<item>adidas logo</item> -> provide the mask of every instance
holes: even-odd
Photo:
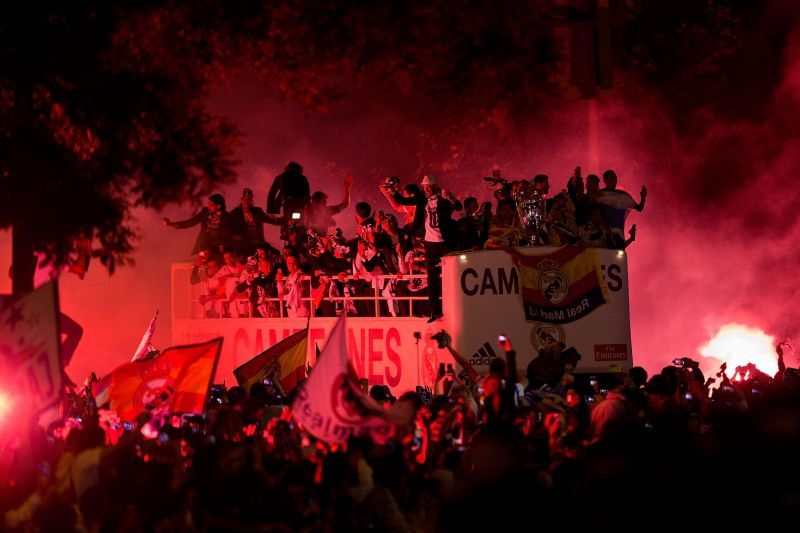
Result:
[[[490,342],[485,342],[476,353],[472,354],[471,358],[469,362],[472,366],[479,365],[486,365],[488,366],[493,358],[498,357],[494,350]]]

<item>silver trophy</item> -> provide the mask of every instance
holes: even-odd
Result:
[[[525,185],[514,194],[514,198],[522,226],[527,239],[527,246],[535,246],[542,245],[540,235],[544,227],[547,215],[546,210],[546,196],[543,192],[535,190],[535,184],[531,183]]]

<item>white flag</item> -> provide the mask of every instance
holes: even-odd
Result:
[[[295,421],[304,429],[317,438],[326,442],[339,444],[344,443],[352,436],[368,436],[378,442],[383,442],[394,433],[394,425],[386,419],[386,413],[381,406],[362,392],[357,385],[357,377],[349,363],[346,345],[346,322],[344,317],[340,317],[337,322],[308,379],[302,386],[292,406],[292,410]]]
[[[0,311],[0,374],[8,384],[15,384],[14,393],[17,399],[36,412],[40,411],[50,406],[60,399],[62,376],[62,368],[59,350],[57,288],[55,282],[49,282],[20,298],[8,300]]]
[[[601,190],[597,195],[592,198],[592,203],[601,204],[619,210],[629,210],[634,208],[637,204],[637,203],[630,194],[625,191],[618,189],[613,190]]]
[[[158,310],[157,310],[142,338],[131,360],[131,362],[144,358],[147,354],[156,350],[151,341],[154,333],[156,322],[159,312]]]

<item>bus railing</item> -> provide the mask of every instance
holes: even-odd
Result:
[[[404,275],[378,275],[367,278],[358,275],[330,276],[330,283],[341,283],[358,282],[359,295],[349,296],[345,295],[331,296],[326,285],[321,298],[311,290],[312,276],[300,276],[302,295],[300,300],[306,304],[310,317],[340,314],[355,316],[394,317],[412,317],[425,315],[428,298],[424,286],[417,290],[410,288],[415,284],[420,285],[427,280],[427,274],[408,274]],[[173,266],[173,303],[174,317],[194,319],[235,318],[258,318],[247,292],[236,292],[233,288],[239,281],[229,278],[225,281],[225,296],[209,289],[208,281],[189,283],[191,267],[182,265],[177,268]],[[271,304],[277,315],[270,318],[280,318],[289,317],[284,299],[277,297],[262,298],[260,302]],[[319,314],[324,302],[341,303],[341,311],[334,314]],[[175,278],[182,278],[190,287],[176,290],[175,284],[181,281]],[[348,302],[352,302],[358,309],[355,314],[348,312]],[[180,294],[186,295],[181,306]],[[367,306],[358,306],[357,302],[365,302]],[[188,274],[180,270],[189,270]]]

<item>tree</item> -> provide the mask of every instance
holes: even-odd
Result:
[[[223,63],[231,48],[224,48],[204,27],[192,26],[185,9],[155,2],[130,7],[99,1],[76,4],[50,2],[27,4],[15,18],[0,21],[0,191],[0,227],[13,229],[13,291],[20,294],[32,289],[35,266],[33,251],[45,251],[53,262],[65,261],[77,236],[94,237],[100,246],[95,255],[113,272],[115,267],[128,262],[137,236],[130,215],[133,206],[161,207],[169,202],[195,200],[218,184],[234,179],[234,148],[240,134],[233,125],[205,110],[204,99],[210,83],[224,74]]]

